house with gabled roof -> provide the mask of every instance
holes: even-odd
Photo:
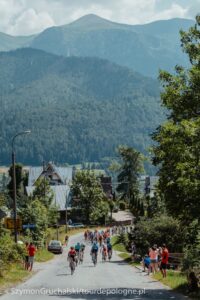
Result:
[[[58,210],[60,214],[60,223],[65,224],[67,220],[67,211],[71,209],[71,197],[72,199],[71,187],[73,176],[73,167],[58,167],[51,162],[50,162],[45,165],[37,167],[30,167],[28,171],[28,185],[26,188],[27,195],[30,196],[33,194],[37,181],[42,178],[46,178],[49,183],[54,196],[53,200],[54,204],[58,207]]]

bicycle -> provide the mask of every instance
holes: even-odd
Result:
[[[102,261],[104,261],[105,263],[107,256],[107,255],[105,251],[103,249],[102,254]]]
[[[83,263],[84,252],[82,251],[80,251],[79,258],[79,262],[80,264]]]
[[[75,260],[74,258],[75,262],[75,265],[77,268],[79,260],[79,256],[76,252]]]
[[[108,252],[108,256],[109,262],[111,260],[112,256],[112,250],[109,250]]]
[[[75,270],[75,262],[73,258],[71,258],[73,257],[69,258],[69,265],[71,272],[71,274],[72,276]]]
[[[93,252],[92,255],[92,260],[95,267],[97,263],[97,252]]]

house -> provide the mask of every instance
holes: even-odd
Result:
[[[28,185],[26,188],[27,195],[29,196],[33,194],[37,181],[42,178],[46,178],[49,183],[54,196],[53,202],[58,208],[60,214],[60,218],[59,222],[62,224],[66,224],[67,218],[67,211],[71,210],[71,187],[73,176],[73,167],[58,167],[50,162],[46,165],[35,167],[30,167],[28,171]]]

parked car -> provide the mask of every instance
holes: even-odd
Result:
[[[51,240],[49,243],[48,247],[48,251],[53,252],[51,253],[55,253],[62,254],[63,250],[62,243],[60,241],[56,240]]]
[[[73,223],[70,225],[68,225],[68,228],[84,228],[85,226],[81,223]]]

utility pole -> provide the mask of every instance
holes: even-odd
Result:
[[[16,196],[16,179],[15,162],[15,153],[13,149],[12,151],[12,161],[13,177],[13,210],[14,226],[14,238],[16,244],[17,242],[17,213]]]
[[[59,235],[58,224],[58,220],[56,220],[56,230],[57,240],[59,240]],[[57,207],[57,202],[56,189],[56,185],[55,188],[55,199],[56,209]]]

